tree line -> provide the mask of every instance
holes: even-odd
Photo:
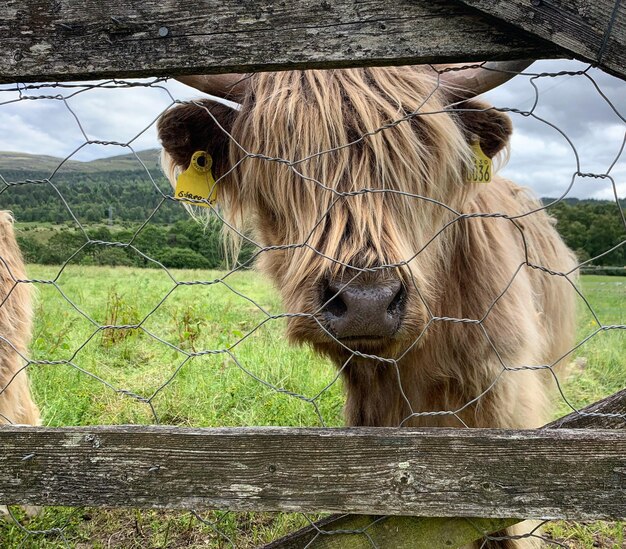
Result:
[[[21,181],[21,184],[13,184],[0,190],[0,208],[12,210],[19,222],[62,223],[73,221],[73,215],[82,223],[89,224],[102,222],[107,219],[111,207],[115,221],[141,223],[150,217],[152,222],[159,224],[168,224],[188,218],[188,214],[180,204],[163,198],[171,194],[171,187],[163,175],[155,175],[152,180],[143,172],[102,171],[88,175],[78,172],[63,173],[60,178],[45,179],[50,174],[13,172],[5,170],[1,173],[7,181]]]
[[[203,224],[192,219],[180,220],[171,225],[148,225],[144,227],[112,228],[104,226],[84,226],[85,231],[78,228],[66,226],[56,226],[40,229],[25,227],[18,232],[17,239],[27,263],[34,263],[59,265],[68,262],[73,264],[92,265],[127,266],[149,268],[157,268],[161,265],[171,268],[208,269],[225,269],[228,262],[222,237],[221,222],[215,217],[211,217]],[[258,248],[252,244],[245,242],[237,262],[247,268],[251,258]]]
[[[54,224],[47,230],[23,229],[18,237],[27,261],[48,264],[61,264],[69,258],[68,251],[82,250],[71,260],[82,264],[121,265],[148,267],[157,265],[146,257],[152,258],[170,268],[224,268],[226,261],[221,235],[221,222],[213,217],[204,225],[192,220],[181,204],[167,198],[171,193],[171,187],[162,175],[154,175],[151,181],[145,173],[116,171],[85,174],[80,172],[63,174],[62,178],[48,182],[43,174],[27,174],[30,181],[26,181],[24,172],[13,174],[21,183],[0,189],[0,209],[12,210],[17,221],[35,225]],[[549,212],[557,221],[557,228],[568,246],[574,250],[582,262],[594,258],[591,265],[623,267],[626,263],[626,246],[618,246],[626,238],[621,210],[626,204],[607,201],[566,199],[549,208]],[[89,238],[96,241],[126,243],[132,241],[138,252],[125,246],[85,243],[89,240],[77,226],[76,219],[86,228]],[[246,262],[255,251],[253,246],[245,244],[240,261]],[[132,239],[136,231],[148,218],[150,222]],[[6,180],[10,182],[12,173],[2,172]],[[111,215],[114,227],[105,227]],[[614,251],[599,258],[606,251],[617,246]]]
[[[624,267],[626,263],[626,228],[624,224],[624,209],[626,205],[626,201],[622,200],[618,203],[609,201],[566,199],[549,208],[548,212],[557,220],[557,229],[568,246],[576,252],[578,259],[582,262],[593,258],[590,265]],[[617,246],[617,248],[606,255],[601,255]],[[552,200],[545,199],[543,203],[548,203]]]

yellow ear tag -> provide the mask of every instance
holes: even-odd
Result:
[[[212,157],[207,153],[203,151],[196,151],[192,156],[191,161],[188,168],[178,176],[175,191],[175,199],[195,205],[204,207],[208,207],[215,204],[217,197],[217,186],[211,171],[212,163]],[[209,202],[198,202],[206,199]]]
[[[487,156],[481,149],[479,139],[472,142],[471,147],[473,154],[473,161],[467,176],[467,181],[474,183],[489,183],[492,179],[492,172],[493,168],[492,163],[492,159]]]

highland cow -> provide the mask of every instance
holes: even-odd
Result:
[[[307,342],[339,366],[346,391],[345,418],[350,426],[420,426],[526,428],[539,427],[547,418],[552,371],[533,366],[556,366],[571,348],[574,317],[574,293],[567,279],[549,273],[569,271],[577,264],[538,201],[519,186],[496,175],[489,184],[467,182],[473,159],[472,144],[478,142],[483,152],[497,163],[505,156],[512,128],[509,116],[472,97],[505,80],[506,73],[475,70],[435,73],[430,66],[265,73],[243,77],[235,75],[186,77],[181,80],[203,91],[239,102],[239,111],[206,99],[175,107],[162,116],[157,127],[163,146],[163,167],[172,183],[199,149],[212,154],[218,205],[230,225],[241,231],[253,230],[255,240],[267,249],[259,256],[258,267],[272,278],[281,293],[288,320],[288,334],[293,342]],[[495,541],[490,547],[530,547],[532,540]]]

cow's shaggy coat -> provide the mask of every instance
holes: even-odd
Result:
[[[0,391],[0,424],[26,424],[37,425],[39,421],[39,411],[32,398],[23,357],[27,357],[31,334],[32,311],[30,285],[26,283],[16,283],[17,280],[27,280],[21,253],[15,239],[12,216],[7,211],[0,211]]]
[[[174,108],[163,116],[158,125],[164,148],[163,165],[173,183],[195,150],[207,150],[214,158],[220,205],[230,224],[241,230],[251,229],[262,246],[304,245],[265,251],[258,266],[276,282],[288,313],[306,313],[289,319],[288,332],[293,341],[309,343],[341,367],[347,396],[345,417],[349,425],[535,428],[546,421],[552,374],[535,366],[555,365],[571,348],[574,317],[574,292],[566,279],[528,265],[540,265],[552,271],[569,271],[576,262],[556,232],[553,221],[542,211],[525,215],[541,207],[537,200],[513,183],[497,176],[489,185],[466,182],[471,142],[478,139],[485,153],[499,161],[504,153],[512,127],[507,116],[474,99],[456,104],[451,93],[436,88],[435,81],[418,68],[381,68],[256,74],[249,78],[239,112],[207,100]],[[393,279],[401,281],[405,291],[402,320],[394,336],[337,341],[324,317],[322,288],[328,279],[365,285]],[[494,542],[493,547],[523,547],[530,541]],[[515,216],[515,222],[501,217],[473,215],[482,213]],[[267,157],[244,157],[246,152]]]

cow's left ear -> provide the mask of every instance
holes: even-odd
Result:
[[[470,142],[478,136],[482,150],[488,157],[493,157],[507,146],[512,130],[512,123],[508,115],[494,109],[482,101],[471,99],[455,105],[455,112],[460,125],[468,142]]]
[[[228,155],[229,137],[227,133],[231,130],[237,111],[223,104],[206,99],[200,99],[190,102],[175,106],[164,113],[159,119],[157,125],[158,136],[166,153],[169,157],[168,162],[177,168],[185,169],[189,166],[193,154],[197,151],[207,151],[213,158],[213,174],[217,178],[228,170]],[[167,175],[169,170],[164,166]]]

